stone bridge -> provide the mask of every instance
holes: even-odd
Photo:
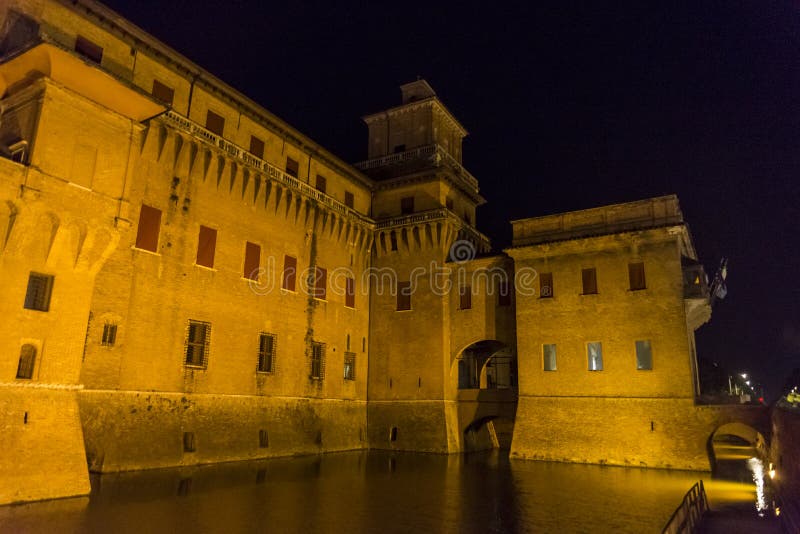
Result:
[[[517,389],[513,387],[507,388],[481,389],[463,389],[458,392],[458,413],[459,429],[463,438],[463,451],[471,451],[497,447],[506,449],[510,448],[517,405]]]

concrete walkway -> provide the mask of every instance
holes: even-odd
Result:
[[[735,533],[762,534],[782,533],[781,522],[772,509],[764,510],[764,517],[759,517],[756,508],[757,497],[754,486],[721,480],[710,480],[704,480],[705,488],[709,503],[710,510],[705,516],[698,532],[704,534],[730,534]]]

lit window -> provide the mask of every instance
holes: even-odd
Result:
[[[557,371],[557,359],[556,344],[543,344],[543,369],[546,371]]]
[[[37,350],[35,346],[30,344],[26,344],[21,347],[16,376],[17,379],[32,379],[34,370]]]
[[[344,357],[344,380],[355,380],[355,363],[356,357],[355,353],[349,352],[345,352]]]
[[[185,355],[185,365],[195,367],[207,368],[210,344],[211,323],[189,320],[186,338]]]
[[[629,270],[629,274],[630,290],[634,291],[646,289],[645,276],[644,263],[640,262],[630,263],[628,266]]]
[[[254,281],[258,280],[260,265],[261,247],[258,245],[250,242],[246,242],[245,257],[244,264],[243,277]]]
[[[599,371],[603,370],[602,349],[602,344],[599,342],[592,342],[587,344],[588,363],[588,367],[590,371]]]
[[[117,330],[117,325],[112,323],[105,323],[103,329],[101,344],[104,346],[114,346],[116,338]]]
[[[161,210],[147,205],[142,204],[139,217],[139,223],[137,231],[136,244],[136,248],[153,252],[157,252],[160,227],[161,214]]]
[[[553,285],[553,278],[552,273],[539,273],[540,285],[540,298],[552,298],[554,294]]]
[[[652,357],[651,344],[649,340],[638,340],[635,342],[637,365],[637,370],[652,370]]]
[[[583,294],[587,295],[590,294],[595,294],[598,292],[597,287],[596,272],[595,268],[588,268],[582,270],[582,282]]]
[[[36,273],[30,272],[26,295],[23,308],[27,309],[46,312],[49,311],[52,289],[54,281],[54,277],[50,275]]]
[[[257,371],[264,373],[273,373],[275,363],[276,335],[267,333],[261,333],[259,336],[259,343],[258,364]]]
[[[199,231],[196,264],[210,268],[214,266],[215,249],[217,234],[217,230],[201,225]]]
[[[310,378],[316,380],[322,380],[324,376],[325,344],[317,342],[311,342],[311,367]]]
[[[291,291],[295,291],[296,283],[297,259],[293,257],[286,255],[284,261],[284,266],[282,278],[282,288]]]
[[[405,282],[397,281],[397,305],[396,307],[397,311],[404,311],[411,310],[411,282]]]

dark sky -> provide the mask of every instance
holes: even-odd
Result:
[[[258,102],[346,160],[354,162],[366,158],[366,129],[359,117],[399,104],[399,85],[423,76],[470,132],[464,146],[464,164],[479,180],[488,204],[479,209],[478,226],[500,247],[510,244],[510,220],[672,193],[678,194],[702,261],[712,276],[721,256],[729,257],[728,297],[716,305],[711,322],[697,332],[699,354],[737,372],[749,372],[767,384],[767,397],[774,397],[791,369],[800,365],[800,328],[797,224],[800,214],[800,1],[744,1],[608,2],[381,2],[106,0],[107,5]]]

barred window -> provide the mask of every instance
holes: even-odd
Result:
[[[310,377],[311,379],[320,380],[324,379],[325,355],[325,344],[318,342],[312,342],[311,347],[311,368]]]
[[[107,346],[114,346],[116,338],[117,330],[117,325],[112,323],[106,323],[103,328],[103,332],[101,342],[102,345]]]
[[[26,344],[21,347],[16,378],[19,379],[32,379],[35,365],[36,353],[37,351],[35,346],[31,344]]]
[[[24,308],[39,311],[49,311],[49,307],[54,277],[51,275],[42,274],[31,272],[29,276],[28,285],[24,304]]]
[[[259,336],[259,343],[258,364],[257,371],[264,373],[273,373],[275,368],[275,353],[277,337],[276,335],[262,332]]]
[[[190,320],[188,326],[186,339],[185,356],[185,365],[187,366],[207,368],[210,342],[211,323],[205,322]]]
[[[355,380],[355,370],[356,354],[351,352],[345,352],[344,357],[344,380]]]

